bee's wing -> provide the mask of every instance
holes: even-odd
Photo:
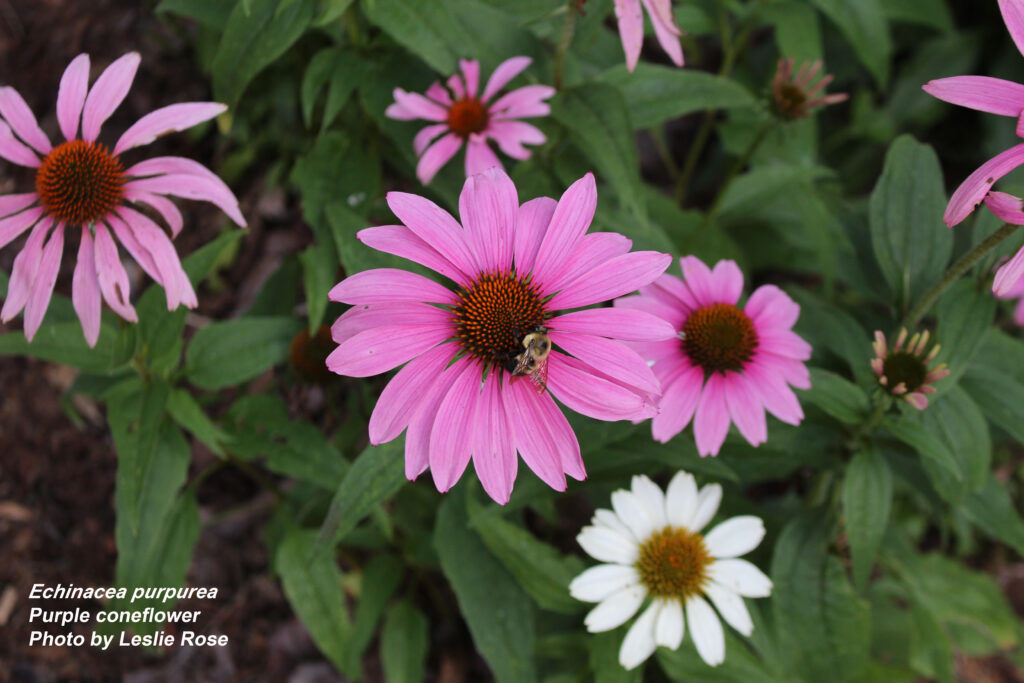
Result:
[[[537,390],[542,393],[547,390],[548,370],[548,362],[547,358],[537,361],[535,369],[530,375]]]

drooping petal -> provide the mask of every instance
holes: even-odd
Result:
[[[730,421],[728,408],[725,396],[725,379],[720,373],[714,372],[708,377],[695,412],[694,427],[695,438],[699,454],[703,457],[709,455],[717,455],[725,439],[728,432]]]
[[[665,600],[655,626],[655,640],[657,645],[673,650],[677,649],[681,645],[685,629],[685,619],[682,604],[679,600]]]
[[[0,196],[0,219],[2,219],[22,211],[37,201],[38,197],[34,191],[27,193],[4,195]]]
[[[10,162],[18,165],[35,168],[40,166],[40,160],[30,148],[19,141],[15,138],[10,128],[4,121],[0,120],[0,156]]]
[[[5,86],[0,88],[0,114],[20,138],[42,155],[46,155],[53,149],[49,139],[40,127],[34,114],[19,93],[13,87]]]
[[[642,396],[620,385],[592,374],[592,370],[577,360],[555,351],[549,354],[548,369],[548,389],[565,405],[576,412],[602,420],[641,419],[652,416],[655,412],[654,407]]]
[[[965,179],[953,194],[947,206],[944,216],[944,221],[950,228],[964,220],[985,197],[995,182],[1014,169],[1024,163],[1024,144],[1019,144],[1002,152],[983,164]]]
[[[957,105],[989,113],[1006,116],[1019,117],[1024,108],[1024,85],[1002,79],[984,76],[959,76],[932,80],[921,87],[925,92],[941,100]]]
[[[467,359],[459,359],[435,375],[435,381],[428,385],[426,392],[412,404],[412,411],[405,440],[405,473],[407,479],[413,480],[426,470],[429,464],[430,452],[430,437],[441,402],[447,395],[453,384],[468,363]]]
[[[94,347],[98,339],[101,319],[101,296],[95,262],[95,246],[90,230],[85,229],[81,231],[81,239],[72,284],[72,303],[81,323],[85,339],[90,347]]]
[[[157,211],[164,219],[171,231],[172,238],[178,236],[184,225],[184,219],[180,211],[174,203],[165,197],[151,193],[135,190],[125,190],[125,198],[131,201],[145,203]]]
[[[467,142],[465,162],[465,170],[467,177],[483,173],[491,169],[503,170],[503,166],[497,156],[489,146],[485,137],[478,134],[471,134]]]
[[[542,116],[547,116],[550,112],[550,105],[545,100],[553,96],[556,91],[552,87],[544,85],[530,85],[513,90],[507,93],[494,102],[488,109],[491,119],[495,121]]]
[[[547,274],[539,273],[537,274],[546,292],[555,292],[569,286],[581,277],[614,258],[626,254],[632,246],[632,241],[621,234],[608,232],[597,232],[583,235],[576,243],[571,253],[558,268]]]
[[[751,445],[757,446],[767,441],[767,430],[765,410],[750,382],[737,372],[728,371],[725,377],[725,391],[726,401],[732,421]]]
[[[691,635],[699,655],[710,666],[717,666],[723,662],[725,657],[725,648],[724,633],[719,619],[709,604],[702,597],[694,596],[686,601],[685,610]]]
[[[758,350],[764,353],[769,353],[788,358],[803,361],[809,359],[813,350],[807,342],[790,330],[772,329],[760,329],[758,333]]]
[[[546,197],[540,197],[526,202],[519,207],[514,249],[514,262],[518,273],[527,273],[533,270],[536,257],[545,236],[552,217],[557,206],[557,202],[553,199]]]
[[[1006,27],[1019,51],[1024,55],[1024,7],[1019,0],[999,0],[999,5]]]
[[[627,670],[634,669],[649,658],[656,648],[656,625],[663,610],[661,601],[655,599],[647,609],[643,611],[627,632],[620,647],[619,656],[619,663]]]
[[[455,295],[448,289],[435,282],[415,273],[391,268],[381,268],[361,272],[350,276],[333,287],[327,295],[330,300],[354,305],[366,303],[370,304],[394,301],[422,302],[448,304],[456,303]]]
[[[666,516],[669,524],[676,527],[690,528],[697,510],[698,496],[698,490],[695,478],[687,472],[679,471],[670,482],[666,492]]]
[[[681,67],[684,63],[683,55],[679,37],[682,32],[676,25],[671,10],[670,0],[642,0],[647,9],[653,24],[658,42],[674,64]]]
[[[150,178],[142,178],[131,180],[124,186],[126,190],[134,189],[161,194],[169,194],[186,198],[210,202],[219,208],[241,227],[246,227],[246,222],[240,211],[237,198],[220,178],[197,162],[181,157],[157,157],[138,163],[127,170],[125,175],[132,176],[147,175],[158,173],[166,174]]]
[[[1024,248],[1021,248],[1012,259],[1000,267],[996,274],[993,286],[993,292],[998,296],[1005,296],[1015,289],[1018,284],[1024,281]]]
[[[491,168],[479,174],[468,177],[459,198],[459,211],[466,237],[476,255],[476,261],[485,271],[507,272],[512,266],[516,226],[519,210],[518,194],[512,180],[499,168]]]
[[[540,130],[533,126],[524,122],[516,120],[493,121],[487,128],[487,135],[496,141],[503,153],[518,160],[528,159],[531,155],[531,150],[527,149],[524,144],[536,145],[545,143],[547,138]]]
[[[550,325],[559,330],[573,333],[608,337],[626,341],[659,341],[675,337],[675,330],[664,320],[648,313],[622,308],[598,308],[571,312],[552,319]]]
[[[197,307],[198,302],[190,281],[184,271],[179,257],[167,234],[147,216],[123,205],[116,213],[127,223],[138,242],[152,257],[155,267],[161,276],[167,299],[168,310],[172,310],[182,303],[189,308]],[[119,232],[118,237],[128,246]]]
[[[753,623],[750,615],[742,598],[735,593],[727,590],[714,582],[710,582],[705,587],[705,594],[712,602],[725,621],[733,628],[744,636],[750,636],[753,630]]]
[[[57,277],[62,256],[64,241],[64,223],[57,223],[43,251],[39,266],[32,284],[30,293],[25,306],[24,327],[26,337],[30,343],[39,328],[44,317],[50,301]]]
[[[75,57],[64,71],[59,86],[57,100],[57,115],[60,128],[66,140],[74,140],[77,136],[80,118],[88,90],[88,83],[90,64],[89,56],[83,53]]]
[[[467,362],[439,406],[430,435],[429,448],[429,460],[431,472],[436,488],[442,493],[448,491],[460,478],[471,457],[477,410],[480,400],[480,369],[476,364]]]
[[[542,283],[557,275],[592,222],[597,203],[596,183],[592,173],[588,173],[573,183],[561,196],[554,211],[533,265],[534,276],[536,280]]]
[[[410,325],[402,323],[379,327],[356,334],[333,350],[326,360],[327,369],[338,374],[354,377],[368,377],[386,372],[416,357],[441,343],[451,336],[451,326],[446,321],[429,325]]]
[[[584,622],[588,631],[593,633],[607,631],[618,627],[630,619],[637,611],[641,605],[646,594],[646,588],[638,585],[626,588],[613,594],[600,603],[586,615]]]
[[[660,395],[661,391],[660,385],[650,368],[641,356],[618,340],[586,334],[564,333],[552,329],[549,334],[553,343],[581,361],[604,374],[622,383],[650,394]]]
[[[89,142],[94,142],[98,136],[102,125],[117,108],[129,91],[140,61],[140,55],[135,52],[130,52],[111,63],[98,78],[87,95],[82,116],[82,138]]]
[[[484,102],[488,101],[495,95],[510,81],[521,72],[529,66],[532,61],[530,57],[521,56],[508,59],[501,63],[494,71],[490,77],[483,92],[480,99]]]
[[[745,597],[760,598],[770,595],[772,587],[772,582],[760,569],[748,561],[739,558],[715,560],[709,567],[707,571],[710,579],[731,591]]]
[[[996,191],[989,191],[984,199],[986,206],[999,218],[1005,222],[1017,225],[1024,225],[1024,201],[1017,197],[1004,192]]]
[[[449,129],[447,124],[436,124],[423,127],[417,134],[414,139],[414,151],[417,156],[421,156],[434,140],[444,133],[448,131]]]
[[[384,388],[379,397],[369,420],[368,431],[370,442],[376,446],[393,440],[407,427],[417,406],[429,392],[451,359],[453,350],[441,344],[425,352],[412,360],[399,371]]]
[[[699,367],[688,367],[670,383],[663,386],[663,394],[659,402],[661,410],[652,420],[652,436],[657,442],[666,443],[683,430],[691,421],[701,396],[704,382],[704,370]]]
[[[574,473],[565,465],[579,461],[579,447],[574,435],[565,418],[547,394],[539,395],[525,378],[516,378],[507,382],[503,388],[506,393],[505,401],[516,422],[515,445],[529,468],[543,481],[555,490],[562,491],[566,489],[565,472]]]
[[[634,567],[616,564],[601,564],[588,569],[573,579],[569,586],[570,595],[576,599],[587,602],[600,602],[612,594],[640,583],[639,575]]]
[[[634,251],[612,259],[588,272],[566,287],[549,302],[552,309],[566,309],[582,307],[628,294],[640,287],[651,282],[664,272],[672,260],[670,255],[651,251]]]
[[[763,370],[758,363],[754,362],[744,369],[744,375],[749,379],[748,386],[753,388],[760,398],[763,406],[778,419],[792,425],[798,425],[802,422],[804,415],[798,399],[782,378],[770,372]]]
[[[361,230],[356,235],[361,242],[379,251],[401,257],[422,265],[443,275],[463,286],[468,286],[472,278],[405,226],[393,225],[373,227]]]
[[[137,314],[130,302],[130,287],[128,277],[123,265],[120,260],[116,245],[106,226],[101,222],[96,222],[95,227],[95,262],[100,290],[105,301],[116,313],[129,322],[138,322]]]
[[[626,58],[627,68],[630,72],[634,70],[639,59],[643,41],[643,15],[640,0],[615,0],[614,7],[621,39]]]
[[[36,207],[26,211],[8,216],[0,220],[0,248],[5,246],[18,237],[27,229],[35,224],[44,213],[44,209],[40,207]],[[10,206],[17,205],[13,201]],[[1,199],[8,199],[7,196]],[[33,200],[36,196],[32,195]]]
[[[395,103],[389,106],[385,112],[388,117],[401,120],[422,119],[439,122],[447,121],[447,110],[442,106],[428,98],[416,93],[412,93],[396,88],[393,92]]]
[[[54,222],[52,217],[46,216],[37,223],[31,232],[27,241],[15,258],[6,296],[3,307],[0,311],[0,321],[7,322],[16,316],[25,306],[30,294],[42,259],[44,243],[48,233]]]
[[[638,547],[636,542],[619,533],[608,528],[592,526],[583,527],[576,540],[586,553],[599,561],[619,564],[632,565],[638,557]]]
[[[115,145],[113,154],[118,155],[132,148],[149,144],[159,137],[174,132],[185,130],[217,116],[227,110],[227,105],[213,102],[190,102],[175,104],[163,107],[146,114],[124,132]]]
[[[463,139],[453,133],[448,133],[432,144],[420,157],[417,166],[417,178],[424,184],[428,184],[436,174],[455,154],[463,144]]]
[[[477,408],[472,457],[474,468],[487,494],[497,503],[503,505],[509,501],[516,476],[518,463],[514,443],[513,426],[506,409],[497,374],[492,372],[484,382]]]
[[[761,541],[766,533],[763,522],[760,518],[749,515],[744,515],[731,518],[719,524],[704,536],[705,546],[714,558],[728,558],[737,557],[753,550]]]

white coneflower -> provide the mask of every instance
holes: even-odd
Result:
[[[767,597],[773,588],[770,579],[749,561],[735,558],[754,549],[766,533],[761,519],[751,516],[738,516],[722,522],[705,535],[700,533],[717,511],[722,495],[721,485],[709,484],[699,491],[691,474],[680,471],[674,476],[665,493],[646,476],[634,476],[630,490],[616,490],[611,497],[613,510],[599,509],[576,539],[589,555],[605,563],[586,570],[570,583],[570,595],[582,601],[599,603],[584,619],[589,632],[607,631],[620,626],[636,614],[649,596],[652,601],[630,628],[620,648],[619,661],[627,669],[635,668],[647,659],[659,645],[676,650],[683,640],[686,621],[700,657],[710,666],[720,665],[726,656],[723,628],[707,597],[729,625],[747,637],[753,630],[753,622],[741,597]]]

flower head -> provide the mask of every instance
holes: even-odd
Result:
[[[549,115],[550,107],[545,101],[555,93],[554,88],[542,85],[523,86],[494,99],[501,89],[532,62],[529,57],[515,57],[505,61],[494,70],[483,91],[479,92],[480,68],[476,60],[460,60],[461,73],[454,74],[447,80],[447,88],[436,82],[427,89],[425,96],[395,88],[394,93],[395,102],[386,109],[387,116],[401,120],[424,119],[435,123],[424,128],[415,137],[414,148],[419,160],[416,176],[426,185],[462,146],[466,145],[465,169],[467,176],[478,174],[491,167],[501,167],[501,163],[486,141],[492,138],[506,155],[523,161],[532,155],[523,144],[541,144],[547,140],[541,130],[518,119]]]
[[[722,494],[721,486],[712,483],[699,490],[692,475],[679,471],[664,492],[646,476],[633,476],[631,490],[618,490],[611,495],[612,510],[599,509],[577,537],[578,544],[592,557],[606,563],[587,569],[570,583],[570,594],[577,599],[598,604],[584,619],[589,632],[609,631],[621,625],[635,615],[648,597],[651,602],[629,629],[620,648],[619,661],[627,670],[637,667],[660,646],[677,650],[683,639],[686,621],[700,657],[711,667],[723,663],[725,656],[724,632],[718,617],[705,598],[709,598],[727,623],[746,637],[752,633],[753,622],[741,597],[768,597],[773,583],[753,563],[737,558],[757,547],[766,532],[760,518],[742,515],[722,522],[705,535],[701,532],[718,510]]]
[[[775,286],[765,285],[755,290],[742,310],[738,305],[744,278],[734,261],[720,261],[712,271],[695,256],[681,258],[684,279],[668,274],[640,290],[640,294],[615,301],[618,307],[649,312],[670,322],[678,334],[669,340],[634,345],[643,357],[653,362],[653,371],[661,382],[663,393],[659,403],[660,412],[652,421],[653,438],[664,443],[684,429],[693,418],[697,448],[701,455],[717,455],[726,437],[731,420],[750,444],[756,446],[767,440],[766,410],[788,424],[800,424],[804,412],[789,385],[804,389],[810,387],[809,373],[804,363],[811,355],[811,347],[791,329],[799,314],[800,306]]]
[[[879,380],[879,384],[894,396],[902,397],[911,405],[919,410],[924,410],[928,405],[926,394],[935,393],[936,389],[931,385],[950,374],[944,362],[933,368],[928,368],[942,348],[937,344],[927,351],[929,332],[915,333],[906,345],[908,332],[904,327],[900,332],[892,349],[888,349],[885,335],[880,331],[876,331],[873,346],[876,355],[871,361],[871,366]]]
[[[644,33],[641,0],[615,0],[614,7],[621,39],[627,62],[627,68],[631,72],[636,68],[642,48]],[[679,37],[684,33],[676,24],[672,13],[671,0],[643,0],[643,4],[646,8],[653,24],[658,42],[674,64],[681,67],[685,63]]]
[[[390,441],[405,431],[406,474],[411,480],[429,467],[438,490],[448,491],[471,460],[487,493],[500,504],[508,501],[516,474],[518,452],[538,477],[557,490],[566,489],[565,474],[580,480],[585,474],[576,437],[553,397],[575,411],[600,420],[643,419],[654,414],[653,400],[661,388],[644,360],[620,340],[654,341],[672,336],[671,326],[650,314],[607,308],[566,311],[600,303],[652,282],[670,264],[670,256],[655,252],[629,252],[632,241],[616,233],[587,233],[598,200],[592,174],[575,182],[558,201],[543,197],[519,204],[516,188],[505,173],[495,168],[467,179],[459,201],[462,224],[426,198],[398,192],[388,193],[389,206],[403,224],[364,229],[356,236],[368,246],[415,261],[452,281],[450,287],[402,269],[375,269],[352,275],[330,290],[330,299],[353,305],[331,328],[338,347],[327,359],[328,368],[339,374],[361,377],[379,374],[406,363],[382,392],[369,422],[369,438],[374,445]]]
[[[198,302],[170,239],[159,225],[131,205],[143,203],[161,215],[175,237],[184,225],[181,213],[166,195],[209,201],[219,207],[240,226],[246,225],[235,197],[220,179],[199,163],[181,157],[156,157],[126,167],[120,156],[132,149],[149,143],[167,133],[186,129],[222,113],[227,107],[216,102],[177,103],[148,113],[127,129],[110,149],[98,141],[102,125],[126,97],[141,59],[137,53],[128,53],[111,64],[89,89],[89,56],[82,53],[72,61],[63,74],[57,96],[57,119],[65,141],[54,147],[21,96],[12,87],[0,87],[0,156],[12,163],[35,169],[35,191],[0,196],[0,248],[31,228],[28,239],[16,258],[0,319],[5,323],[25,309],[25,336],[31,341],[41,323],[52,295],[62,255],[65,229],[80,228],[78,259],[74,273],[72,301],[90,347],[99,336],[101,298],[122,318],[135,322],[138,316],[130,302],[129,279],[118,254],[115,236],[146,273],[165,288],[168,310],[183,304],[192,309]]]
[[[815,109],[848,100],[847,93],[819,94],[835,77],[829,73],[813,83],[822,66],[821,60],[803,62],[796,74],[793,73],[794,58],[779,59],[777,70],[772,82],[773,105],[777,114],[784,119],[794,119],[807,117]]]

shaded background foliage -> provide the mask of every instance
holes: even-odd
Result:
[[[457,158],[425,190],[414,180],[413,125],[384,118],[392,87],[416,90],[453,71],[457,57],[480,58],[485,73],[511,54],[535,58],[526,80],[552,83],[565,17],[558,0],[192,0],[72,2],[0,2],[2,80],[18,88],[49,130],[59,71],[77,52],[88,51],[97,65],[135,48],[144,55],[137,83],[112,122],[115,127],[170,101],[217,99],[232,106],[218,123],[158,141],[159,151],[191,156],[215,169],[239,195],[250,229],[236,232],[212,209],[182,202],[188,224],[176,243],[200,297],[197,311],[163,311],[162,293],[135,273],[139,326],[106,317],[98,349],[87,351],[70,307],[68,260],[38,339],[29,347],[18,328],[0,334],[0,532],[3,536],[0,588],[16,597],[4,620],[0,669],[15,678],[201,677],[307,680],[314,676],[399,680],[640,680],[614,661],[620,636],[583,633],[584,605],[568,598],[566,584],[585,566],[573,538],[592,510],[639,471],[661,479],[680,467],[726,486],[724,515],[753,513],[765,518],[769,536],[752,558],[776,582],[773,598],[750,605],[756,628],[750,646],[729,635],[726,664],[712,671],[687,643],[646,666],[651,680],[896,680],[1018,677],[1020,624],[1006,597],[1019,607],[1024,528],[1018,513],[1024,417],[1024,344],[1007,311],[987,290],[996,253],[943,295],[927,318],[953,371],[926,413],[893,412],[873,435],[860,430],[871,414],[870,331],[890,331],[947,266],[999,224],[985,212],[950,233],[939,222],[949,189],[1013,138],[1013,122],[942,104],[919,91],[928,79],[973,72],[1022,81],[1024,62],[1005,32],[995,3],[895,0],[688,1],[675,3],[688,68],[668,68],[655,45],[632,75],[626,72],[607,0],[587,0],[564,59],[564,87],[539,125],[550,139],[526,162],[507,165],[522,198],[554,194],[589,169],[598,175],[600,202],[594,228],[623,232],[640,248],[738,260],[752,282],[781,284],[804,307],[797,330],[815,346],[813,389],[800,395],[808,417],[798,429],[771,421],[768,443],[757,450],[731,437],[718,459],[699,459],[687,434],[664,446],[648,439],[648,427],[573,418],[590,478],[556,495],[523,468],[508,507],[487,503],[470,475],[446,496],[401,476],[401,442],[367,449],[364,426],[384,378],[360,381],[312,372],[324,351],[293,340],[342,312],[325,294],[341,275],[399,262],[355,242],[358,228],[392,221],[382,196],[392,188],[424,194],[453,209],[463,174]],[[178,585],[222,586],[217,603],[202,604],[204,630],[230,633],[232,646],[218,653],[27,649],[26,598],[30,583]],[[823,59],[851,101],[796,122],[774,125],[766,97],[778,55]],[[0,186],[5,192],[27,181],[5,165]],[[15,249],[0,252],[0,271],[9,273]]]

